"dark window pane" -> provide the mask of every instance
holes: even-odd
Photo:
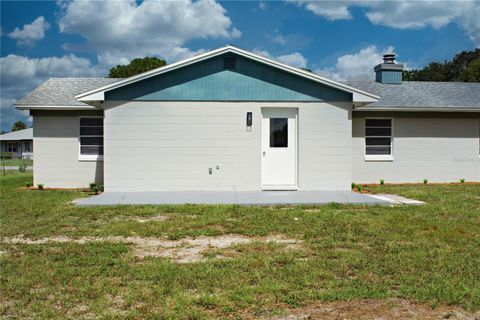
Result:
[[[366,119],[366,127],[391,127],[391,119]]]
[[[366,138],[366,145],[369,146],[390,146],[391,139],[389,138]]]
[[[98,136],[100,135],[101,137],[103,134],[103,127],[80,127],[80,135],[85,136],[91,135]]]
[[[270,118],[270,147],[275,148],[284,148],[288,147],[288,118]]]
[[[369,128],[366,128],[366,136],[391,136],[391,128],[378,128],[373,127]]]
[[[390,155],[391,153],[391,149],[388,145],[388,147],[382,146],[367,146],[366,149],[366,154],[369,155]]]
[[[80,118],[80,126],[103,126],[103,118]]]
[[[101,146],[81,146],[81,154],[84,155],[103,155],[103,147]]]
[[[95,145],[93,146],[99,145],[99,146],[103,145],[103,137],[81,137],[80,140],[81,145],[83,146],[90,145]]]

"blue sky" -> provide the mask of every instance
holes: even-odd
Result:
[[[100,1],[1,2],[1,130],[9,130],[14,120],[30,121],[28,116],[11,107],[16,101],[50,77],[82,77],[105,76],[111,66],[127,62],[134,57],[159,56],[171,62],[230,43],[298,67],[306,67],[334,79],[373,79],[373,65],[380,62],[381,54],[393,49],[397,54],[397,60],[411,67],[421,67],[431,61],[451,59],[455,53],[480,47],[480,0],[450,1],[342,1],[338,2],[293,0],[289,1],[238,1],[216,2],[212,0],[163,2],[146,0],[142,2]]]

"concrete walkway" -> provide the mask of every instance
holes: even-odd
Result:
[[[188,191],[180,191],[178,192],[106,192],[92,197],[74,200],[74,203],[80,206],[107,205],[134,205],[149,204],[154,205],[177,204],[227,204],[250,205],[298,205],[302,204],[309,205],[333,203],[331,202],[345,204],[388,205],[392,204],[388,200],[375,198],[369,195],[356,193],[351,191],[206,191],[202,192]]]
[[[13,171],[13,170],[17,171],[19,170],[19,166],[4,166],[6,167],[0,166],[0,171],[4,169],[8,171]],[[33,170],[33,166],[26,166],[25,170]]]

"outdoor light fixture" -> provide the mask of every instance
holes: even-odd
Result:
[[[246,121],[247,131],[251,131],[252,121],[252,112],[247,112],[246,119]]]

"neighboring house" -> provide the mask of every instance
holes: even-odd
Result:
[[[33,159],[33,131],[32,127],[27,129],[19,130],[6,133],[0,135],[0,138],[2,157],[5,157],[17,159]]]
[[[35,151],[34,180],[48,187],[82,187],[93,181],[104,185],[106,191],[238,190],[348,190],[353,182],[420,182],[425,178],[432,182],[467,181],[480,181],[480,83],[452,83],[402,82],[403,65],[396,64],[391,55],[385,55],[385,62],[375,67],[376,81],[337,82],[306,71],[289,66],[229,45],[167,66],[125,79],[85,78],[50,79],[16,104],[17,108],[29,111],[33,118]]]

